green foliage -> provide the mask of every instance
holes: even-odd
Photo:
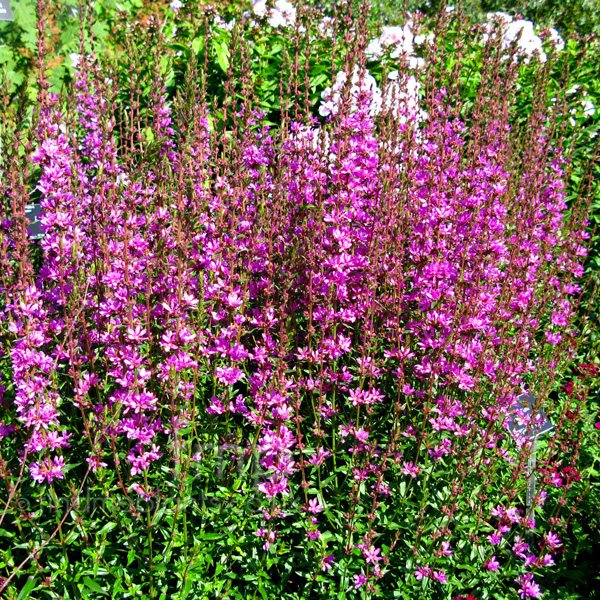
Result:
[[[406,11],[420,11],[430,16],[434,16],[448,7],[462,10],[471,18],[478,21],[485,21],[487,13],[500,11],[513,15],[519,15],[541,26],[554,27],[563,33],[568,32],[576,32],[581,35],[595,34],[600,33],[600,4],[599,0],[449,0],[387,0],[386,5],[386,12],[388,16],[402,14]]]

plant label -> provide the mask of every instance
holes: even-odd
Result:
[[[0,21],[13,21],[13,15],[10,3],[10,0],[0,0]]]
[[[536,418],[532,424],[529,432],[526,424],[523,424],[521,419],[514,414],[510,417],[508,426],[509,430],[513,436],[520,435],[526,435],[531,439],[536,439],[542,435],[551,431],[554,427],[546,415],[544,411],[540,408],[537,413]],[[522,410],[526,418],[531,412],[535,403],[535,397],[527,394],[521,394],[517,399],[518,403],[513,410]]]
[[[25,215],[30,220],[30,224],[27,227],[27,232],[31,240],[38,240],[44,237],[44,233],[41,228],[40,215],[41,217],[41,208],[40,204],[27,204],[25,208]]]

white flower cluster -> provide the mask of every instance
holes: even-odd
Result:
[[[519,54],[524,55],[524,62],[527,63],[537,54],[542,63],[547,62],[547,56],[543,49],[543,43],[541,38],[535,33],[534,24],[530,21],[519,19],[515,20],[508,14],[501,12],[488,13],[488,20],[499,23],[502,28],[502,43],[504,48],[507,48],[519,37],[517,44]],[[549,38],[555,45],[559,52],[565,47],[564,41],[555,29],[549,29]],[[485,34],[482,41],[486,42],[489,34]],[[491,33],[491,26],[487,29]]]
[[[427,113],[420,108],[419,101],[420,84],[414,76],[405,77],[404,81],[400,81],[398,71],[393,71],[388,76],[390,81],[383,94],[373,76],[366,71],[360,72],[356,66],[349,82],[348,75],[343,71],[338,72],[333,86],[327,87],[322,93],[322,102],[319,108],[319,113],[323,116],[336,115],[339,111],[346,85],[351,85],[348,92],[352,110],[356,108],[360,94],[367,93],[370,99],[370,114],[374,116],[379,114],[383,111],[389,111],[400,123],[419,122],[427,118]]]
[[[596,111],[595,104],[584,90],[583,96],[580,103],[582,111],[575,106],[570,109],[570,114],[569,121],[572,126],[576,126],[577,122],[575,118],[579,113],[586,117],[591,117],[595,115]],[[576,84],[566,91],[566,95],[571,95],[575,94],[580,90],[581,86]],[[551,103],[557,103],[557,98],[556,96],[551,99]],[[590,137],[595,137],[597,133],[590,134]]]
[[[333,38],[333,18],[326,16],[321,20],[321,22],[317,24],[317,28],[320,34],[326,37]]]
[[[228,31],[232,31],[234,27],[236,22],[235,18],[228,22],[225,21],[220,15],[216,15],[213,20],[213,26]]]
[[[414,50],[413,42],[414,36],[408,23],[402,27],[398,26],[389,26],[383,27],[382,33],[379,38],[372,39],[367,47],[366,52],[367,56],[375,58],[379,58],[383,55],[385,47],[393,46],[394,48],[391,54],[391,58],[396,58],[403,54],[411,54]]]
[[[403,26],[383,26],[381,35],[377,38],[370,40],[365,52],[368,57],[374,59],[378,59],[382,57],[387,48],[392,48],[390,55],[392,59],[400,57],[408,58],[410,68],[417,68],[422,67],[424,63],[422,58],[414,57],[414,44],[421,44],[432,35],[428,36],[422,35],[414,36],[412,29],[412,24],[410,21]]]
[[[384,106],[388,108],[400,124],[411,122],[420,122],[426,119],[428,115],[425,111],[421,109],[419,102],[419,94],[421,86],[418,80],[413,75],[409,76],[402,82],[399,81],[399,75],[398,71],[391,71],[388,76],[391,82],[386,89],[384,96]]]
[[[592,117],[596,112],[596,108],[594,102],[589,97],[585,90],[581,100],[582,114],[586,117]],[[572,126],[576,126],[575,116],[581,111],[574,107],[570,111],[571,117],[570,115],[569,121]],[[581,87],[577,84],[566,91],[567,96],[577,93]],[[556,97],[552,98],[552,102],[556,102]],[[590,135],[590,137],[595,137],[595,135]]]
[[[595,107],[594,102],[588,99],[584,99],[581,104],[584,110],[583,111],[584,116],[589,117],[593,116],[595,113]]]
[[[372,115],[379,114],[382,104],[382,94],[374,77],[367,72],[360,73],[358,67],[355,67],[350,83],[349,97],[354,109],[357,104],[358,98],[361,93],[369,93],[371,98],[371,109],[370,111]],[[336,79],[333,86],[328,87],[322,92],[321,96],[323,101],[319,108],[319,113],[323,116],[336,115],[339,111],[348,77],[346,71],[341,71],[336,74]]]
[[[550,27],[549,32],[549,39],[556,47],[559,52],[565,48],[565,42],[556,29]]]
[[[281,26],[286,27],[295,23],[296,15],[296,8],[287,0],[276,0],[271,8],[267,8],[268,0],[252,0],[252,7],[255,14],[260,17],[268,16],[268,22],[271,27],[276,28]]]

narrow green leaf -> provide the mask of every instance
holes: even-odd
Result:
[[[34,579],[29,579],[25,585],[22,589],[17,598],[17,600],[24,600],[29,597],[29,595],[34,588],[37,582],[37,578],[32,578]]]
[[[127,557],[127,566],[131,565],[135,558],[135,551],[133,548],[129,550]]]

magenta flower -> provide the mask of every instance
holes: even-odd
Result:
[[[235,383],[245,377],[244,372],[237,367],[217,367],[215,374],[218,380],[225,385],[230,385]]]
[[[325,571],[329,570],[333,568],[335,558],[333,553],[322,559],[322,570]]]
[[[152,494],[148,493],[145,488],[138,483],[135,483],[131,485],[131,490],[135,492],[139,495],[143,497],[146,501],[150,500]]]
[[[359,442],[366,443],[368,439],[369,435],[369,431],[368,433],[364,428],[359,428],[361,429],[355,430],[354,434],[356,438]]]
[[[441,555],[449,556],[453,554],[453,552],[450,548],[450,542],[448,541],[443,541],[441,545],[441,547],[436,553],[437,556],[443,556]]]
[[[539,561],[539,565],[545,567],[550,567],[555,566],[555,562],[552,555],[550,554],[544,554]]]
[[[554,550],[562,545],[560,538],[553,532],[549,532],[544,536],[544,540],[547,546],[550,550]]]
[[[38,483],[42,483],[46,481],[49,483],[56,479],[64,479],[64,466],[65,466],[63,457],[56,457],[54,458],[45,458],[43,462],[34,462],[29,467],[32,478]]]
[[[323,511],[324,507],[320,502],[318,498],[313,498],[315,499],[310,499],[308,504],[307,511],[310,513],[317,514]]]
[[[356,589],[360,589],[368,580],[362,572],[361,574],[357,574],[353,575],[354,583],[354,588]]]
[[[403,467],[400,469],[403,474],[408,475],[414,478],[417,477],[421,470],[420,468],[414,465],[412,461],[406,462],[408,461],[403,461]]]
[[[99,468],[105,468],[109,465],[101,460],[102,459],[101,455],[93,455],[86,458],[86,462],[90,465],[93,473],[96,473]]]
[[[540,587],[534,580],[534,576],[530,573],[525,573],[515,580],[521,586],[518,592],[522,599],[529,597],[534,598],[538,598],[542,596],[542,593]]]
[[[227,408],[223,404],[220,399],[216,397],[212,397],[209,405],[206,410],[208,414],[215,414],[219,415],[227,412]]]
[[[363,555],[367,563],[375,564],[379,561],[381,561],[383,557],[379,556],[382,550],[373,546],[369,546],[368,548],[362,548]]]
[[[497,532],[488,536],[488,540],[490,544],[495,545],[499,544],[502,540],[502,535]]]
[[[443,584],[447,583],[447,576],[446,572],[442,571],[434,571],[431,573],[431,577],[437,581]]]
[[[521,540],[521,538],[518,534],[515,538],[515,543],[512,548],[514,553],[521,558],[525,559],[525,551],[529,548],[529,544]]]
[[[388,570],[374,527],[393,518],[401,529],[394,550],[402,561],[425,543],[418,528],[394,517],[404,495],[394,496],[397,471],[405,475],[412,499],[425,507],[427,490],[416,482],[427,459],[433,479],[451,469],[451,499],[446,505],[427,504],[427,520],[463,518],[462,490],[479,490],[472,499],[479,510],[498,503],[499,489],[512,483],[504,497],[518,498],[526,482],[517,476],[527,444],[503,429],[525,381],[533,388],[575,352],[573,330],[586,240],[582,212],[566,207],[569,166],[560,146],[551,146],[546,115],[533,115],[522,146],[509,125],[510,105],[496,87],[482,90],[485,104],[472,107],[478,123],[461,122],[458,89],[429,89],[413,97],[419,120],[389,105],[374,119],[375,89],[360,91],[359,71],[347,76],[351,100],[338,89],[335,115],[324,127],[309,118],[290,123],[295,107],[282,113],[281,128],[270,130],[248,76],[224,89],[236,91],[219,116],[210,110],[201,85],[191,85],[173,112],[160,76],[153,80],[128,114],[110,102],[103,75],[84,57],[71,102],[63,103],[43,90],[26,154],[17,163],[30,172],[2,178],[0,212],[0,327],[4,344],[0,353],[13,377],[9,398],[2,397],[3,476],[11,487],[21,466],[38,483],[54,482],[65,494],[67,452],[88,464],[90,485],[112,465],[116,494],[151,499],[150,486],[173,477],[187,481],[184,469],[216,470],[201,486],[209,495],[236,481],[231,507],[243,505],[235,499],[252,485],[261,493],[256,514],[275,529],[285,516],[305,520],[306,538],[323,541],[316,517],[339,499],[320,495],[299,505],[282,497],[315,492],[332,475],[346,512],[333,516],[347,523],[350,536],[364,536],[359,546],[370,573],[353,575],[355,588],[370,587]],[[497,546],[514,535],[513,552],[529,567],[550,567],[560,539],[548,532],[537,558],[518,534],[535,524],[508,504],[491,509],[491,521],[478,520],[468,538]],[[41,269],[35,269],[18,229],[32,180],[42,207]],[[450,531],[443,529],[431,544],[439,563],[453,567]],[[567,489],[580,475],[573,467],[544,472],[544,483]],[[287,547],[291,530],[285,525],[280,533],[258,528],[256,543],[267,551],[277,538]],[[447,584],[448,573],[424,566],[415,570],[416,582],[428,578]],[[536,597],[540,589],[529,574],[519,579],[521,597]],[[418,81],[404,69],[391,78],[404,103],[403,80]],[[333,553],[317,562],[324,572],[334,570]],[[348,58],[363,65],[362,41]],[[501,569],[494,555],[484,565],[490,572]],[[510,90],[517,82],[487,77]],[[502,480],[499,486],[488,485],[494,473]],[[207,528],[230,526],[208,520]]]

